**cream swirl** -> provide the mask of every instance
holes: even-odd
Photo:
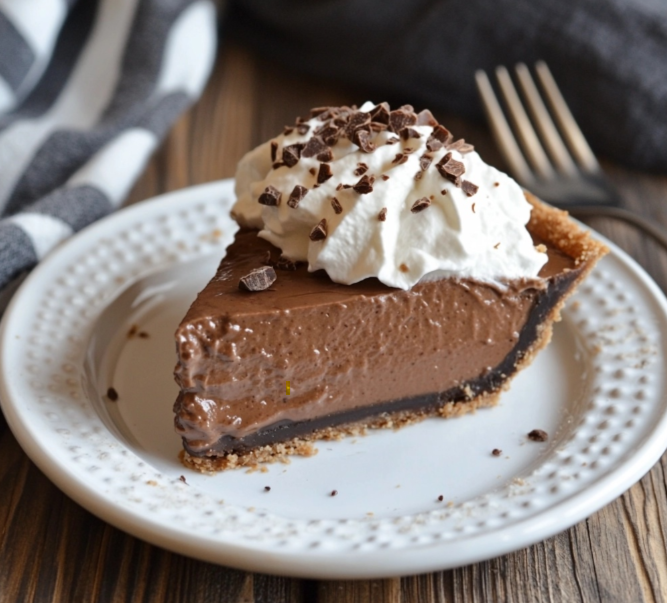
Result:
[[[259,235],[281,249],[284,256],[293,261],[307,261],[311,272],[323,268],[333,281],[348,285],[373,276],[388,286],[407,290],[422,279],[457,277],[502,283],[516,278],[535,278],[548,257],[536,249],[526,227],[532,210],[517,182],[485,163],[470,146],[456,140],[425,111],[416,116],[409,106],[389,113],[386,105],[364,104],[357,112],[346,108],[324,111],[249,152],[239,164],[236,176],[237,201],[232,214],[243,225],[261,229]],[[355,120],[362,125],[355,130]],[[365,114],[373,116],[371,124]]]

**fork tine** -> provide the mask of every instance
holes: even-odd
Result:
[[[523,63],[518,63],[515,68],[516,73],[534,123],[557,168],[568,175],[573,176],[577,175],[577,168],[572,158],[555,126],[530,74],[528,67]]]
[[[535,68],[547,100],[565,137],[578,161],[585,170],[593,173],[599,171],[599,165],[569,109],[550,71],[545,62],[538,61]]]
[[[477,86],[496,142],[514,177],[523,184],[527,185],[534,181],[534,176],[523,155],[517,143],[495,95],[487,75],[483,70],[478,70],[475,75]]]
[[[529,160],[540,177],[547,179],[555,178],[555,172],[532,126],[510,77],[509,73],[505,67],[501,66],[496,69],[496,75],[514,125]]]

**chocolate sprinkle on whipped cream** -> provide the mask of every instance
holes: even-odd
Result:
[[[508,177],[483,162],[472,146],[457,138],[427,110],[417,112],[408,104],[393,110],[387,103],[366,103],[360,107],[318,107],[277,136],[246,155],[240,162],[236,177],[237,200],[232,214],[243,226],[259,229],[259,236],[274,244],[290,262],[307,262],[309,271],[324,269],[332,280],[346,285],[374,276],[388,286],[409,289],[422,278],[469,277],[501,284],[515,278],[536,278],[547,256],[535,247],[526,228],[531,209],[520,187]],[[419,213],[432,206],[418,221],[406,219],[406,212]],[[475,210],[471,212],[469,198],[475,196]],[[332,211],[343,218],[332,220]],[[401,270],[400,266],[411,266],[409,271]],[[282,195],[288,201],[281,205]]]

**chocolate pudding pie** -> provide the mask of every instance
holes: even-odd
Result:
[[[247,154],[238,166],[234,215],[241,227],[215,275],[190,308],[176,333],[178,360],[175,373],[180,392],[174,407],[176,431],[183,437],[185,464],[205,472],[275,460],[291,454],[313,454],[313,441],[363,433],[367,428],[396,427],[434,416],[451,417],[494,404],[513,376],[548,342],[565,299],[607,250],[557,210],[524,193],[513,180],[483,162],[470,144],[453,137],[427,110],[416,114],[410,105],[391,111],[386,103],[359,108],[320,108],[285,129],[284,133]]]

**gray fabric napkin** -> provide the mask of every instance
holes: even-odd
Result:
[[[596,152],[630,166],[667,171],[667,2],[663,0],[333,0],[314,2],[310,0],[242,0],[234,3],[228,16],[226,32],[263,53],[298,71],[360,84],[375,94],[374,100],[391,100],[478,117],[482,115],[473,77],[475,69],[491,71],[499,64],[509,67],[521,61],[531,64],[540,59],[546,60],[583,130]]]
[[[0,0],[0,292],[21,273],[29,269],[64,239],[119,206],[170,125],[200,95],[214,61],[216,42],[216,16],[213,4],[208,0]]]

